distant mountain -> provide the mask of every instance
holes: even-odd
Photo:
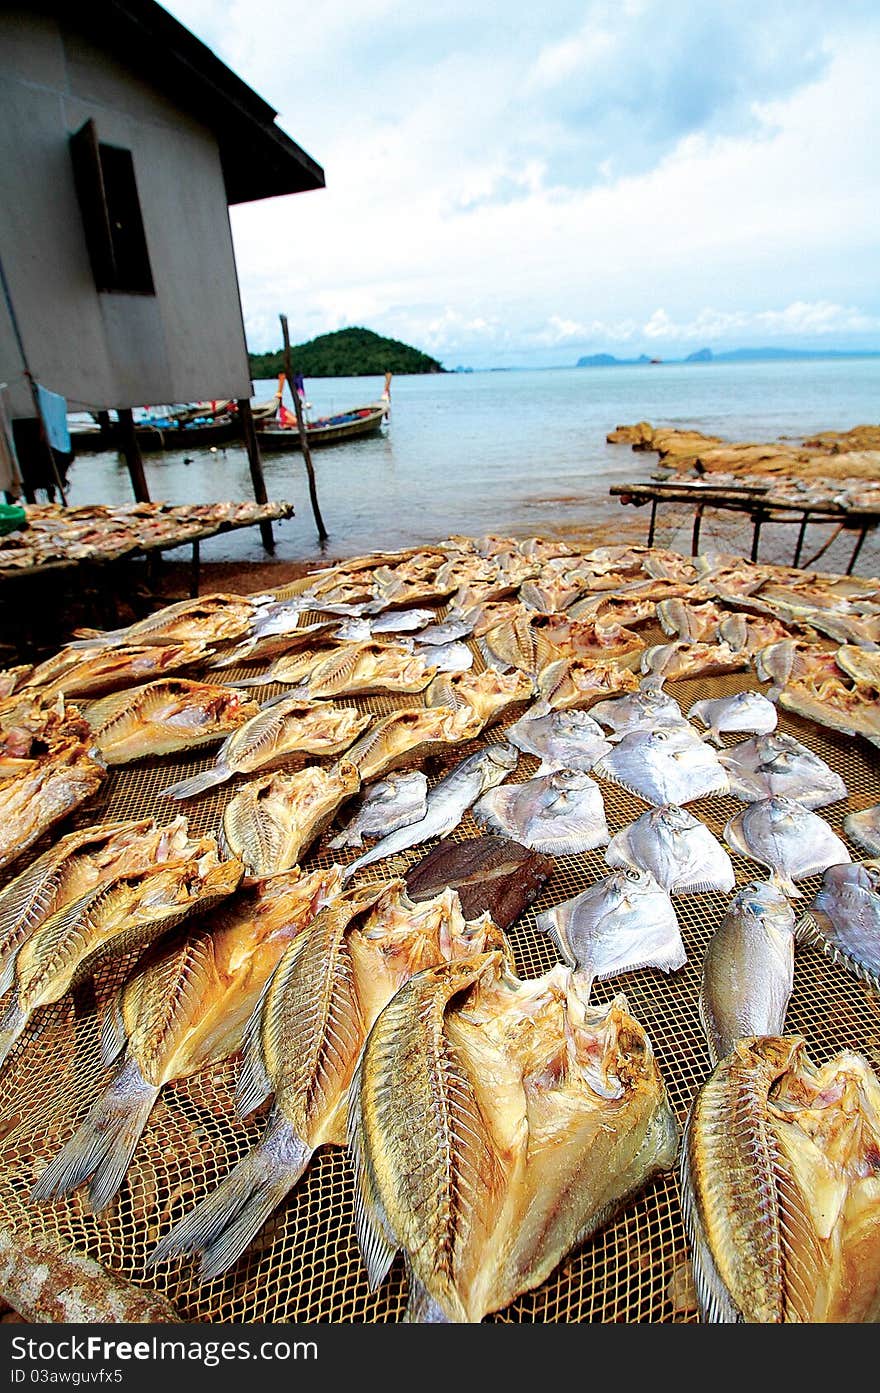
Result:
[[[291,365],[293,370],[311,378],[361,376],[381,376],[387,371],[400,375],[438,373],[446,371],[437,360],[411,346],[361,327],[353,327],[318,336],[308,342],[291,346]],[[249,355],[251,377],[255,380],[270,378],[285,370],[283,348],[273,352]]]
[[[633,359],[619,359],[612,355],[605,353],[600,353],[579,358],[576,367],[596,367],[649,364],[654,360],[643,354]]]
[[[872,358],[878,356],[878,352],[870,350],[801,350],[769,347],[759,348],[742,348],[714,354],[707,346],[687,356],[683,362],[751,362],[785,360],[803,360],[837,358]]]

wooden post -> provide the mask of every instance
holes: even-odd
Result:
[[[289,335],[287,319],[284,314],[280,315],[284,345],[285,369],[287,380],[293,399],[303,455],[307,471],[311,504],[318,532],[319,541],[322,545],[328,538],[319,507],[314,472],[307,437],[300,398],[293,385],[293,376],[291,368]]]
[[[247,453],[255,500],[259,504],[266,504],[268,500],[259,446],[254,425],[251,402],[249,398],[238,399],[237,404],[243,439]],[[267,520],[259,524],[262,541],[265,549],[270,553],[274,553],[275,545],[271,521]]]
[[[118,408],[117,412],[119,424],[121,449],[125,457],[132,484],[135,497],[138,502],[150,502],[150,497],[143,466],[143,461],[135,430],[131,408]]]

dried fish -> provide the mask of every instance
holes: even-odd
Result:
[[[610,751],[611,747],[598,723],[585,712],[578,710],[548,712],[542,715],[532,708],[507,730],[507,739],[520,750],[540,757],[542,762],[538,772],[542,774],[558,769],[589,771],[599,758]]]
[[[342,832],[326,844],[329,851],[353,846],[362,847],[365,836],[373,838],[388,834],[423,818],[427,810],[427,778],[421,771],[412,771],[408,773],[398,773],[370,786],[357,813]]]
[[[335,755],[344,752],[371,722],[371,717],[352,706],[341,706],[328,702],[303,701],[293,694],[269,702],[228,738],[218,753],[214,767],[160,790],[163,796],[180,800],[197,795],[239,774],[262,772],[287,764],[295,757],[302,759],[310,755]]]
[[[87,717],[102,757],[109,765],[123,764],[153,756],[194,749],[223,739],[259,713],[259,706],[226,687],[176,678],[170,678],[101,699],[90,706]]]
[[[444,753],[455,746],[475,739],[482,728],[482,721],[473,710],[465,706],[455,710],[450,707],[435,706],[431,708],[404,708],[376,721],[367,733],[348,750],[347,760],[356,766],[363,782],[368,782],[401,766],[412,766],[429,755]]]
[[[155,1263],[188,1251],[202,1252],[201,1275],[205,1281],[227,1269],[246,1247],[271,1212],[299,1180],[319,1146],[344,1144],[347,1094],[358,1055],[373,1021],[404,983],[439,961],[484,961],[486,949],[501,949],[501,933],[487,918],[476,923],[465,923],[456,896],[449,892],[419,906],[408,900],[401,880],[371,883],[334,899],[288,947],[248,1023],[236,1104],[241,1115],[249,1113],[274,1092],[275,1102],[262,1139],[215,1190],[162,1239],[150,1260]]]
[[[606,863],[612,867],[624,866],[649,871],[661,886],[671,894],[686,894],[732,890],[735,883],[734,871],[728,854],[706,826],[685,809],[672,805],[661,805],[646,812],[612,838],[605,855]]]
[[[721,746],[720,732],[754,732],[765,734],[775,729],[778,719],[777,707],[760,693],[752,690],[744,690],[727,697],[697,701],[688,712],[688,719],[698,721],[707,728],[706,738]]]
[[[659,601],[656,607],[656,614],[664,633],[671,637],[682,639],[690,643],[716,639],[719,626],[726,614],[713,601],[707,601],[701,604],[694,604],[678,598]]]
[[[793,986],[795,916],[786,898],[772,882],[751,882],[734,895],[704,957],[699,1013],[713,1066],[732,1051],[740,1038],[758,1035],[780,1035],[784,1032],[785,1017]]]
[[[454,889],[459,896],[465,917],[472,920],[486,912],[500,929],[506,930],[539,895],[555,864],[551,858],[529,850],[509,838],[496,835],[484,835],[461,842],[444,839],[424,857],[406,870],[405,877],[408,893],[413,900],[419,901],[433,897],[446,887]]]
[[[456,709],[467,707],[479,717],[482,728],[490,728],[513,706],[530,699],[535,689],[532,680],[527,674],[517,671],[504,674],[490,667],[479,673],[439,674],[430,684],[425,694],[425,702],[428,707],[447,706]]]
[[[446,836],[457,826],[466,811],[485,791],[499,783],[517,767],[518,755],[512,745],[488,745],[462,761],[443,779],[429,790],[425,817],[419,821],[390,834],[345,868],[345,880],[361,868],[385,857],[420,844],[429,838]]]
[[[673,1165],[679,1134],[648,1039],[619,996],[609,1007],[590,1007],[582,980],[560,966],[536,981],[524,982],[503,971],[497,954],[420,973],[395,995],[371,1030],[350,1091],[348,1134],[356,1176],[356,1225],[371,1288],[381,1285],[399,1248],[405,1255],[410,1283],[408,1321],[478,1321],[546,1279],[564,1257],[606,1222],[654,1174]]]
[[[61,744],[45,756],[30,763],[19,775],[0,784],[0,870],[13,864],[48,830],[81,806],[99,790],[107,775],[106,767],[92,756],[81,741],[74,739]]]
[[[467,671],[473,666],[474,658],[472,650],[465,643],[452,641],[444,644],[425,645],[425,655],[435,673],[459,673]]]
[[[590,709],[594,719],[621,736],[635,730],[684,725],[686,721],[678,702],[669,694],[651,687],[647,687],[613,700],[599,702]]]
[[[800,1323],[877,1321],[880,1223],[876,1202],[877,1155],[880,1151],[880,1086],[867,1060],[845,1052],[816,1067],[807,1055],[804,1040],[787,1035],[745,1039],[717,1066],[694,1100],[685,1132],[681,1168],[683,1206],[702,1320],[710,1322]]]
[[[180,816],[167,826],[158,827],[152,818],[101,824],[69,833],[0,891],[0,995],[12,985],[15,960],[22,945],[48,918],[95,887],[124,874],[147,870],[164,862],[178,859],[188,845],[186,818]]]
[[[797,933],[799,942],[811,943],[821,948],[832,961],[839,962],[855,976],[869,983],[880,992],[880,870],[876,865],[866,864],[833,865],[824,873],[822,886],[809,907],[807,918],[799,923]]]
[[[579,895],[538,915],[535,927],[550,935],[567,963],[593,981],[652,966],[667,973],[678,970],[687,960],[675,911],[669,896],[648,870],[621,869],[596,882]]]
[[[0,1023],[0,1064],[4,1063],[35,1010],[60,1000],[67,990],[92,972],[108,956],[118,956],[157,939],[194,913],[206,911],[235,891],[245,868],[237,860],[218,862],[216,843],[207,838],[188,844],[184,858],[98,885],[45,920],[20,948],[15,964],[15,976]]]
[[[226,806],[223,814],[222,841],[231,854],[241,858],[250,877],[262,878],[289,869],[298,863],[315,840],[328,825],[343,802],[359,790],[361,781],[356,767],[344,758],[331,768],[309,766],[294,774],[272,773],[247,782]]]
[[[745,669],[749,666],[748,655],[743,651],[736,651],[723,642],[690,642],[679,640],[666,645],[657,645],[646,648],[641,655],[640,670],[648,678],[651,685],[660,688],[667,681],[711,675],[719,675]]]
[[[119,1189],[157,1097],[166,1083],[186,1077],[241,1050],[245,1026],[261,993],[290,942],[309,925],[319,911],[342,891],[339,866],[305,875],[297,869],[262,881],[222,906],[169,946],[162,944],[149,951],[121,987],[103,1024],[103,1059],[108,1067],[124,1052],[107,1089],[98,1098],[77,1131],[33,1187],[30,1198],[36,1202],[69,1192],[90,1179],[89,1202],[95,1212],[105,1208]]]
[[[788,798],[774,797],[749,804],[725,825],[723,834],[725,842],[737,853],[748,857],[771,869],[774,883],[791,898],[799,898],[801,893],[793,882],[817,874],[830,866],[851,862],[851,857],[844,843],[821,817]]]
[[[112,648],[82,651],[69,646],[54,658],[35,668],[30,679],[21,689],[23,694],[36,690],[41,701],[48,703],[60,693],[68,697],[95,697],[118,689],[144,683],[205,662],[214,650],[203,643],[189,642],[158,646],[142,646],[126,645]]]
[[[591,660],[575,659],[554,661],[539,674],[538,689],[549,709],[590,708],[597,702],[610,697],[638,690],[638,682],[633,672],[620,660],[612,658]]]
[[[84,651],[113,647],[118,649],[128,645],[140,646],[200,643],[213,645],[241,638],[252,624],[257,609],[253,597],[231,594],[216,593],[192,598],[165,607],[137,622],[116,631],[91,631],[86,639],[75,646]]]
[[[876,743],[880,738],[880,701],[876,692],[871,688],[860,686],[851,687],[839,679],[830,676],[818,683],[790,681],[779,695],[779,703],[783,707],[820,724],[847,734],[859,734]]]
[[[699,798],[724,795],[729,792],[728,776],[715,751],[698,738],[689,726],[669,726],[651,730],[637,729],[622,736],[618,744],[593,767],[595,774],[621,786],[649,803],[660,805],[672,803],[680,806]]]
[[[836,652],[835,659],[839,668],[857,683],[876,689],[880,688],[880,650],[869,650],[849,644],[843,644]]]
[[[862,811],[850,814],[844,820],[844,830],[849,838],[873,856],[880,856],[880,802]]]
[[[382,643],[371,641],[363,644],[348,645],[332,653],[311,670],[308,681],[310,699],[343,695],[364,695],[388,692],[414,693],[424,690],[437,671],[431,664],[430,656],[414,650],[411,642]]]
[[[776,796],[791,798],[812,810],[847,797],[847,788],[842,778],[819,756],[788,734],[775,731],[728,748],[720,753],[719,758],[730,778],[731,793],[748,803]]]
[[[610,838],[601,792],[597,784],[583,771],[561,768],[550,773],[539,775],[520,784],[492,788],[475,803],[472,812],[477,822],[514,839],[530,849],[553,855],[571,855],[607,844]]]

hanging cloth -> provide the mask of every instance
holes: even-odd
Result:
[[[60,453],[67,454],[71,453],[71,444],[67,418],[67,403],[64,397],[50,391],[38,383],[36,387],[39,405],[49,445]]]

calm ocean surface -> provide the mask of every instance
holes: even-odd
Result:
[[[880,421],[880,358],[857,360],[495,371],[394,378],[391,415],[382,435],[313,451],[319,499],[330,540],[323,555],[334,558],[440,540],[453,533],[532,535],[620,519],[647,523],[647,511],[624,508],[607,494],[611,484],[650,476],[657,456],[605,444],[605,436],[615,425],[639,421],[693,428],[735,440],[768,440]],[[151,497],[177,504],[252,498],[247,460],[241,446],[144,455]],[[276,526],[279,560],[320,559],[301,454],[266,454],[263,464],[270,498],[293,502],[297,516]],[[132,493],[124,462],[113,453],[76,458],[70,472],[70,503],[131,501]],[[382,378],[307,380],[313,416],[379,400]],[[209,540],[201,549],[205,560],[260,560],[265,558],[256,527]],[[825,563],[848,559],[852,543],[842,539]],[[257,400],[272,396],[275,383],[255,383]],[[658,540],[689,549],[685,533],[676,540],[658,534]]]

